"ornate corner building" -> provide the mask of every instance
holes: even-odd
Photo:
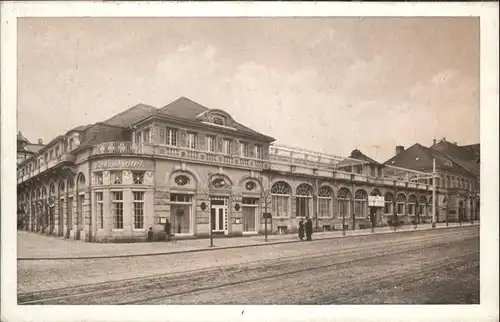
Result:
[[[73,129],[59,136],[24,158],[19,157],[19,135],[18,140],[18,224],[20,229],[95,242],[145,240],[149,228],[160,234],[167,219],[174,233],[181,238],[202,237],[210,234],[234,236],[260,234],[264,229],[263,213],[272,213],[268,228],[271,233],[283,234],[296,232],[300,219],[311,217],[317,230],[352,229],[417,222],[430,222],[432,205],[432,174],[426,169],[403,167],[397,159],[379,163],[355,149],[348,158],[274,145],[275,139],[244,126],[223,110],[207,108],[186,98],[181,98],[162,108],[139,104],[102,122]],[[381,205],[369,204],[372,196],[384,197]],[[465,213],[472,217],[471,206]]]

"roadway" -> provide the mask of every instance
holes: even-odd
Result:
[[[465,304],[479,303],[479,227],[470,226],[439,230],[419,231],[396,234],[370,235],[339,239],[211,251],[207,252],[107,259],[18,262],[18,304],[264,304],[427,304],[436,303]]]

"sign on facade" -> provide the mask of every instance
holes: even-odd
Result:
[[[128,168],[144,168],[144,161],[142,160],[99,160],[94,163],[94,168],[98,169],[119,168],[117,169]]]
[[[385,198],[382,196],[368,196],[368,205],[371,207],[384,207],[385,205]]]

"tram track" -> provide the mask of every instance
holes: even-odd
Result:
[[[333,251],[316,252],[312,254],[288,256],[270,260],[245,262],[237,265],[221,265],[213,267],[166,274],[159,274],[129,279],[71,287],[19,294],[18,299],[18,304],[138,304],[150,301],[156,298],[175,296],[234,285],[297,273],[307,270],[317,270],[329,268],[341,265],[352,265],[360,261],[372,260],[386,256],[401,254],[407,252],[422,250],[428,247],[441,247],[448,243],[446,239],[459,236],[455,233],[449,233],[436,236],[418,237],[403,241],[397,240],[391,240],[375,245],[354,246]],[[325,256],[337,258],[356,257],[352,259],[323,264]],[[478,234],[474,231],[466,231],[460,238],[473,238]],[[361,255],[363,250],[369,250],[373,255],[368,257],[355,255]],[[301,266],[296,260],[308,260],[308,264]],[[419,247],[410,247],[424,242],[428,245]],[[300,267],[299,269],[289,269],[295,265]],[[157,292],[156,296],[151,296],[152,292]],[[197,285],[206,285],[198,288]],[[217,282],[221,280],[230,282]],[[124,302],[123,297],[128,298]],[[390,250],[386,249],[390,246]]]

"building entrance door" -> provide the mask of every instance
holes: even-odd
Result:
[[[228,199],[219,197],[211,197],[211,227],[213,233],[222,233],[227,234],[228,230],[227,226],[228,212]]]

